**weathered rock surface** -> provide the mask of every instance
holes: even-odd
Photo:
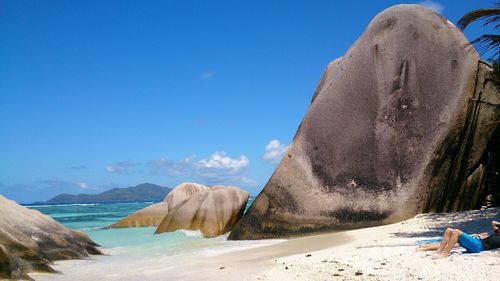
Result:
[[[138,227],[154,226],[158,226],[159,224],[168,213],[169,208],[167,202],[159,202],[161,203],[156,203],[137,211],[115,223],[109,226],[112,228]]]
[[[206,186],[201,184],[189,182],[185,182],[176,187],[172,192],[167,195],[164,201],[168,204],[170,208],[174,208],[181,203],[190,198],[195,194],[201,191],[207,190],[209,188]]]
[[[443,17],[425,8],[415,5],[398,5],[383,11],[371,22],[364,33],[343,57],[329,64],[314,95],[313,100],[287,152],[265,187],[231,233],[229,239],[252,239],[284,237],[322,231],[358,228],[395,222],[412,217],[416,214],[424,212],[466,210],[477,206],[483,195],[477,185],[483,169],[479,164],[499,119],[499,110],[493,104],[499,104],[499,93],[491,78],[491,68],[480,62],[476,51],[463,48],[467,41],[463,34]]]
[[[229,232],[237,221],[242,216],[249,197],[249,193],[236,187],[213,186],[213,187],[196,193],[190,198],[181,203],[175,208],[170,210],[168,214],[158,227],[156,233],[160,233],[178,230],[179,229],[196,230],[200,230],[205,237],[214,237]]]
[[[134,227],[158,226],[168,213],[170,209],[172,209],[179,204],[192,196],[199,191],[205,190],[209,187],[196,183],[186,182],[179,185],[169,192],[162,202],[153,204],[130,215],[110,226],[111,228]]]
[[[26,274],[33,271],[54,272],[56,271],[50,267],[51,262],[55,260],[72,259],[88,257],[91,253],[93,255],[102,254],[96,247],[98,247],[86,234],[68,229],[63,226],[49,217],[35,210],[31,210],[11,201],[0,195],[0,279],[6,278],[17,279],[32,279]]]

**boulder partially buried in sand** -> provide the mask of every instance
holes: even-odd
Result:
[[[13,279],[32,279],[26,274],[33,271],[50,272],[56,272],[50,266],[51,262],[55,260],[74,259],[87,257],[90,255],[97,255],[102,253],[96,248],[98,245],[92,241],[86,234],[68,229],[49,217],[35,210],[31,210],[11,201],[0,195],[0,279],[6,278]]]
[[[196,230],[200,230],[205,237],[214,237],[229,232],[237,221],[242,216],[249,197],[249,193],[236,187],[215,186],[206,190],[196,193],[190,198],[177,206],[176,208],[172,209],[158,227],[155,233],[160,233],[174,231],[179,229]]]
[[[209,188],[201,184],[186,182],[176,187],[168,193],[163,202],[153,204],[130,215],[110,226],[112,228],[135,227],[158,226],[168,213],[170,209],[175,208],[180,203],[191,197],[194,193],[205,190]]]
[[[265,187],[231,233],[228,239],[252,239],[284,237],[323,231],[358,228],[395,222],[412,217],[416,214],[424,212],[465,210],[478,207],[484,195],[481,186],[469,186],[467,179],[476,170],[499,119],[499,111],[493,104],[499,104],[499,94],[491,75],[491,67],[481,62],[475,51],[464,47],[468,42],[464,36],[453,24],[434,12],[418,5],[398,5],[385,10],[374,19],[360,38],[343,57],[331,63],[326,69],[307,112],[287,152]]]

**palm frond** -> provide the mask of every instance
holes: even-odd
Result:
[[[459,28],[459,29],[463,30],[471,23],[478,20],[483,20],[487,21],[482,25],[488,25],[488,24],[500,22],[500,8],[492,8],[488,9],[480,9],[473,11],[470,12],[466,14],[461,18],[459,20],[457,24]],[[498,24],[494,27],[498,29]]]
[[[496,15],[498,16],[492,16],[490,19],[486,20],[484,24],[482,25],[484,26],[489,25],[491,23],[499,22],[500,20],[500,15]]]
[[[474,45],[477,51],[482,55],[494,49],[500,50],[500,35],[485,34],[467,44],[466,43],[466,47],[470,47]]]

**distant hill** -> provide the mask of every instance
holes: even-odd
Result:
[[[144,201],[162,201],[165,197],[172,189],[170,188],[148,183],[145,183],[126,188],[114,188],[98,194],[81,194],[75,195],[63,193],[43,203],[52,204],[77,203],[89,203],[112,202],[121,202]]]

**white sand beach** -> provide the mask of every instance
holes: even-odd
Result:
[[[457,247],[447,259],[434,260],[428,253],[415,251],[417,241],[427,240],[440,236],[444,229],[449,226],[459,228],[471,233],[489,231],[491,219],[499,220],[500,208],[486,210],[441,214],[423,214],[409,220],[394,224],[370,228],[312,236],[282,241],[227,241],[231,246],[213,251],[209,249],[193,254],[180,255],[174,259],[168,258],[169,252],[142,259],[129,259],[124,263],[119,256],[102,257],[85,261],[68,261],[56,263],[55,269],[63,271],[62,275],[44,274],[31,274],[37,280],[497,280],[500,273],[500,250],[488,251],[477,254],[463,254],[464,249]],[[105,260],[113,259],[112,264]]]
[[[488,251],[477,254],[465,254],[463,248],[457,247],[448,259],[433,260],[429,252],[416,252],[416,242],[440,236],[447,226],[456,227],[471,233],[489,231],[490,221],[500,216],[499,208],[487,210],[442,214],[424,214],[403,222],[383,226],[302,238],[287,241],[279,244],[221,255],[200,267],[190,266],[190,270],[175,276],[183,280],[198,280],[201,275],[210,280],[380,280],[497,280],[500,273],[500,250]]]

